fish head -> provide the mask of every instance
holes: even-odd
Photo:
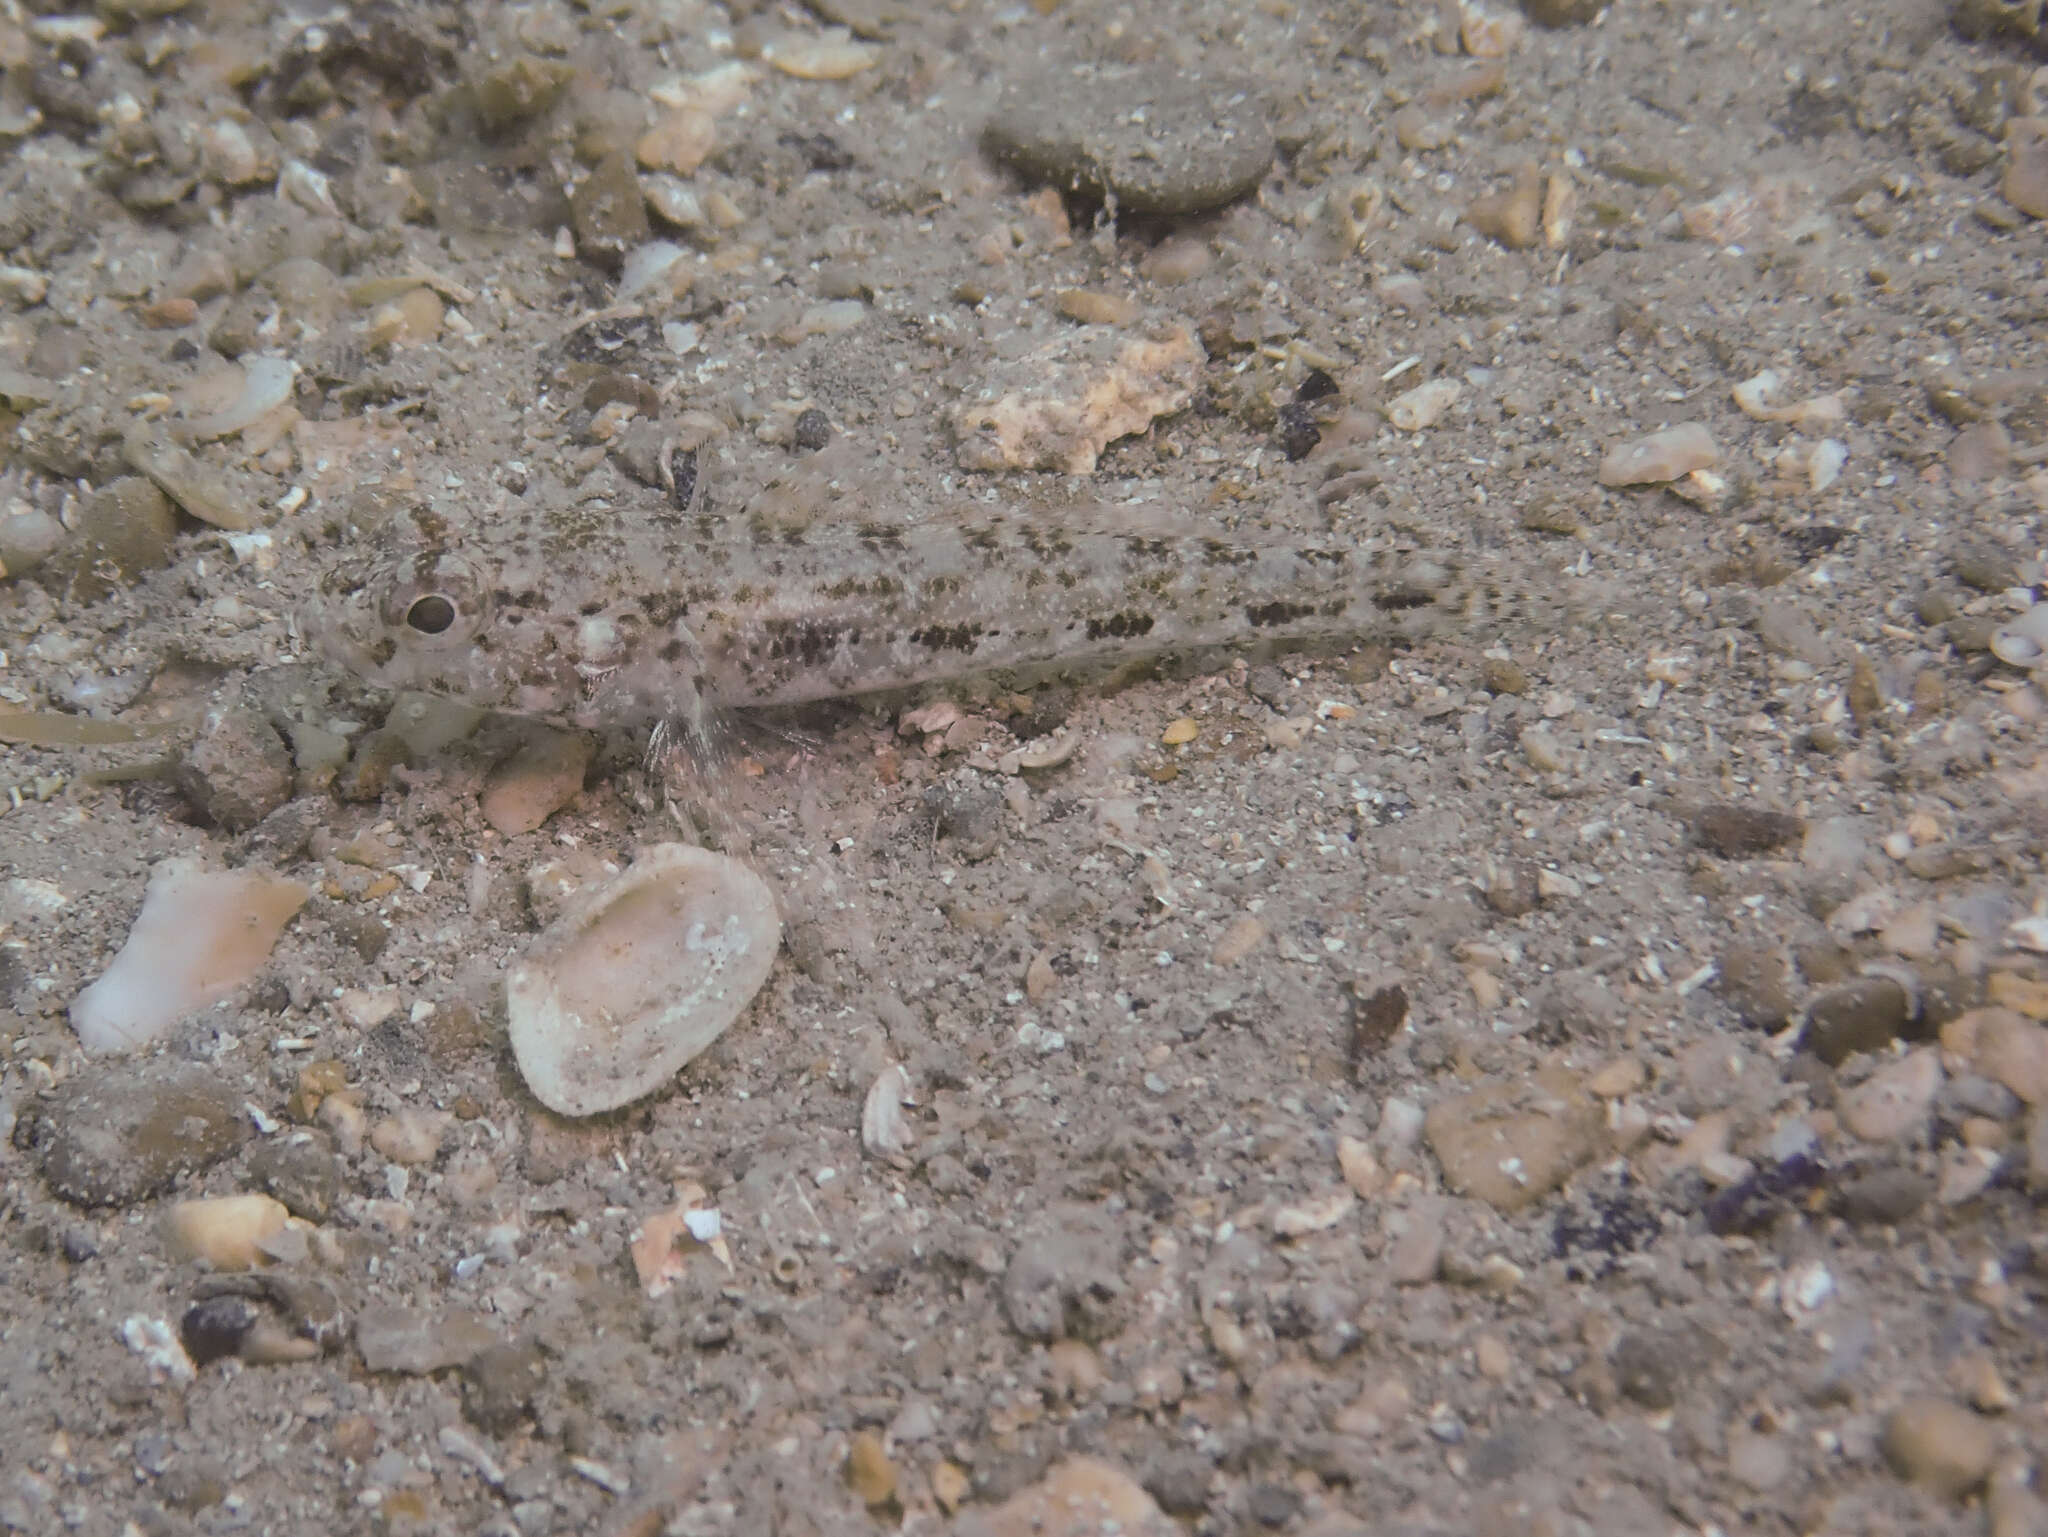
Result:
[[[303,632],[330,662],[377,687],[446,697],[478,708],[587,729],[643,725],[692,706],[676,698],[695,672],[673,665],[680,651],[695,649],[679,619],[662,626],[628,603],[565,602],[553,589],[546,564],[438,541],[388,543],[367,555],[337,562],[323,574],[316,598],[301,618]]]

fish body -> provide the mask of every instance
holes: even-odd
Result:
[[[1099,669],[1150,656],[1253,644],[1299,645],[1431,629],[1449,610],[1450,574],[1430,562],[1365,552],[1338,539],[1218,538],[1160,527],[1058,526],[1033,517],[976,513],[925,524],[775,526],[738,517],[681,514],[647,524],[624,545],[594,516],[479,540],[456,537],[425,515],[404,545],[381,558],[337,566],[326,577],[309,625],[322,649],[366,680],[583,728],[619,727],[940,685],[977,675]]]

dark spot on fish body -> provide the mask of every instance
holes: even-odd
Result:
[[[1427,607],[1435,601],[1433,594],[1412,585],[1402,584],[1382,588],[1375,596],[1382,607],[1395,612]]]
[[[838,649],[843,630],[837,626],[809,619],[773,620],[768,622],[769,636],[767,654],[775,660],[794,660],[805,665],[819,665]]]
[[[972,652],[985,632],[982,626],[969,624],[946,626],[928,626],[910,633],[909,642],[934,652],[947,651]]]
[[[675,594],[663,590],[641,595],[638,601],[639,605],[649,622],[659,627],[664,627],[671,624],[686,613],[688,605]]]
[[[658,653],[659,659],[667,663],[675,663],[683,657],[686,649],[679,638],[671,638],[661,648]]]
[[[1155,621],[1152,615],[1137,611],[1128,610],[1103,618],[1090,618],[1087,622],[1087,636],[1092,641],[1107,639],[1130,639],[1143,637],[1153,628]]]
[[[370,649],[370,657],[375,666],[382,667],[388,665],[395,657],[397,648],[395,640],[390,635],[381,635]]]
[[[1205,539],[1202,544],[1203,562],[1210,566],[1242,566],[1256,560],[1256,552],[1247,547],[1216,539]]]
[[[1315,611],[1314,606],[1279,600],[1274,600],[1266,603],[1248,606],[1244,612],[1248,622],[1255,628],[1268,628],[1286,624],[1312,615]]]

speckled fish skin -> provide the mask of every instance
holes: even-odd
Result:
[[[1339,541],[1256,541],[1175,533],[1059,528],[1007,516],[928,525],[774,527],[711,516],[675,516],[623,544],[592,529],[517,535],[475,553],[423,518],[425,539],[384,559],[331,570],[308,626],[324,651],[369,681],[591,729],[700,719],[704,711],[786,706],[1018,671],[1098,668],[1153,655],[1265,642],[1289,644],[1428,632],[1447,612],[1441,569],[1363,554]]]

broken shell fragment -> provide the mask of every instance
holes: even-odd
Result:
[[[1599,484],[1611,488],[1672,482],[1700,469],[1710,469],[1719,461],[1719,450],[1708,430],[1696,422],[1659,430],[1614,447],[1604,458],[1598,470]]]
[[[864,1103],[861,1130],[863,1144],[872,1155],[884,1158],[898,1157],[908,1152],[916,1138],[904,1114],[903,1105],[912,1099],[907,1071],[899,1064],[892,1064],[879,1074],[870,1086]]]
[[[1415,387],[1393,398],[1385,407],[1385,413],[1394,427],[1401,432],[1417,432],[1435,424],[1456,401],[1462,391],[1462,384],[1456,379],[1438,378]]]
[[[254,871],[206,872],[195,860],[179,858],[162,861],[152,873],[139,914],[126,942],[101,977],[82,991],[71,1007],[71,1019],[84,1049],[91,1054],[136,1049],[164,1036],[183,1016],[221,1000],[262,967],[281,932],[311,893],[302,883]]]
[[[649,849],[629,870],[599,888],[577,894],[513,967],[507,979],[508,1027],[515,1059],[529,1088],[545,1106],[567,1116],[591,1115],[616,1108],[653,1092],[726,1030],[766,980],[781,940],[781,924],[772,892],[758,874],[740,862],[696,847],[671,844]]]
[[[874,66],[883,56],[880,48],[856,41],[836,30],[822,37],[779,40],[763,50],[762,59],[784,73],[801,79],[818,81],[843,79]]]
[[[232,371],[240,376],[233,397],[216,410],[187,423],[187,431],[194,441],[209,441],[244,431],[292,399],[296,370],[291,360],[281,357],[259,356]]]

